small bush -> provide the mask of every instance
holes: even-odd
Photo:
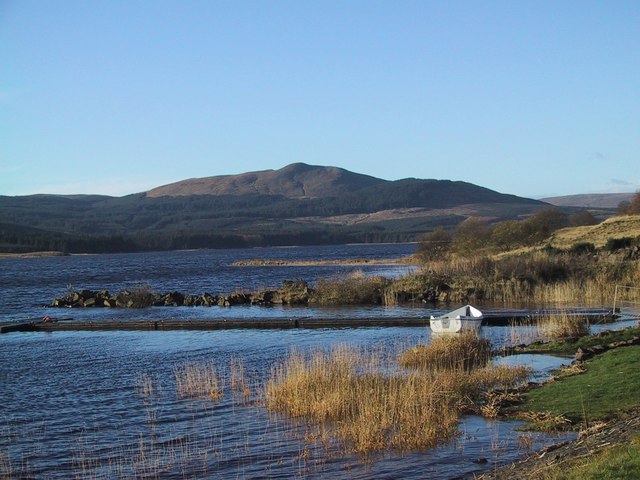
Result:
[[[629,237],[625,237],[621,238],[609,238],[604,248],[606,251],[613,252],[617,251],[622,249],[632,247],[634,239]]]
[[[441,228],[439,228],[423,236],[417,247],[415,255],[420,261],[425,263],[436,260],[440,260],[446,258],[451,248],[452,240],[451,236],[448,232]]]
[[[575,244],[570,248],[569,252],[575,255],[592,254],[596,252],[597,250],[594,244],[589,242],[580,242]]]
[[[125,290],[116,296],[116,302],[118,306],[130,308],[145,308],[153,305],[155,301],[155,297],[151,290],[149,285],[140,285],[129,290]]]
[[[573,227],[594,225],[599,222],[595,218],[589,211],[585,210],[572,215],[569,219],[569,226]]]

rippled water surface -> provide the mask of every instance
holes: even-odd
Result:
[[[273,365],[287,356],[293,347],[303,350],[326,348],[345,343],[384,351],[390,354],[429,340],[427,328],[392,327],[385,328],[195,331],[148,331],[13,333],[0,335],[0,472],[19,478],[325,478],[459,478],[512,459],[558,439],[515,431],[516,423],[469,417],[462,419],[459,435],[454,442],[423,452],[391,452],[367,459],[343,453],[333,445],[315,441],[308,426],[268,412],[262,405],[262,386]],[[361,270],[367,274],[397,275],[407,270],[396,265],[347,267],[231,267],[232,261],[255,258],[290,259],[392,258],[411,254],[413,245],[362,245],[338,247],[180,252],[121,255],[78,256],[0,261],[0,315],[4,321],[41,316],[52,311],[42,307],[71,287],[116,291],[144,284],[157,291],[179,290],[188,293],[227,293],[235,290],[279,286],[284,279],[315,280]],[[428,307],[409,307],[338,309],[228,308],[165,308],[138,310],[66,310],[62,313],[77,318],[95,318],[159,316],[213,318],[222,316],[353,315],[428,316]],[[222,380],[224,394],[221,400],[182,398],[176,392],[175,370],[187,362],[198,364],[214,362]],[[231,388],[231,368],[235,361],[242,361],[251,390],[249,397],[234,395]],[[507,360],[533,365],[540,376],[563,360],[538,357]],[[510,342],[514,331],[505,327],[491,327],[482,331],[497,346]]]
[[[468,417],[461,423],[458,442],[425,452],[388,454],[371,460],[341,454],[304,441],[305,427],[268,412],[260,404],[260,391],[254,391],[248,403],[229,392],[231,359],[241,359],[250,379],[263,379],[274,362],[286,356],[293,345],[300,349],[323,348],[339,343],[395,349],[427,340],[425,328],[369,328],[365,329],[260,331],[74,332],[5,334],[1,340],[2,384],[2,441],[5,469],[39,478],[108,477],[133,475],[184,478],[322,478],[328,475],[334,478],[425,478],[426,473],[442,478],[452,478],[481,469],[473,460],[504,461],[522,454],[520,436],[511,423]],[[222,400],[178,398],[173,370],[185,362],[215,362],[227,388]],[[154,386],[152,395],[142,390],[145,377]],[[550,439],[532,436],[530,448]]]
[[[372,275],[397,276],[413,268],[400,265],[364,265],[350,266],[338,265],[275,267],[256,266],[236,267],[233,262],[253,259],[306,261],[311,260],[378,259],[395,259],[410,255],[416,249],[414,244],[361,245],[246,249],[236,250],[206,250],[129,254],[93,255],[11,259],[0,259],[0,321],[42,317],[47,312],[43,307],[50,304],[53,299],[64,295],[71,289],[108,290],[112,293],[143,286],[157,292],[179,291],[191,294],[226,294],[239,290],[253,291],[264,288],[280,287],[284,280],[303,279],[311,283],[322,278],[331,278],[359,271]],[[133,311],[94,309],[67,311],[62,313],[78,318],[89,316],[97,319],[131,315],[142,317],[149,315],[159,318],[166,316],[185,318],[194,317],[205,318],[229,315],[240,316],[266,316],[283,314],[277,309],[265,309],[235,308],[231,310],[222,308],[190,308],[168,309],[163,308]]]

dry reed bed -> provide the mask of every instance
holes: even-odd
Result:
[[[380,276],[371,277],[367,276],[361,271],[356,271],[349,275],[326,280],[319,280],[314,287],[310,302],[322,305],[351,304],[385,304],[385,299],[384,293],[390,281],[385,278]]]
[[[463,333],[459,335],[443,335],[433,336],[430,344],[426,346],[416,346],[406,351],[400,355],[398,361],[401,366],[407,368],[415,368],[428,371],[462,371],[469,372],[474,369],[484,367],[490,363],[492,357],[491,342],[487,339],[481,338],[472,333]]]
[[[589,334],[589,326],[588,322],[584,317],[577,315],[573,315],[569,313],[563,313],[545,316],[538,321],[538,330],[541,337],[546,339],[569,338],[578,338]]]
[[[385,288],[383,299],[398,297],[398,292],[417,293],[447,285],[446,299],[450,301],[471,301],[485,300],[504,303],[553,304],[609,305],[612,301],[616,285],[640,285],[640,262],[626,259],[618,255],[594,257],[573,255],[569,253],[552,253],[542,250],[526,254],[496,257],[480,256],[469,258],[454,257],[446,260],[434,261],[424,266],[420,272],[395,281]]]
[[[494,388],[509,388],[527,377],[528,371],[522,368],[490,367],[484,362],[482,368],[464,368],[457,362],[439,361],[440,369],[421,368],[402,371],[369,352],[346,346],[339,346],[330,351],[316,351],[306,355],[294,350],[282,364],[274,368],[265,388],[265,401],[269,410],[311,420],[323,431],[328,431],[349,451],[363,453],[392,449],[411,450],[430,448],[456,435],[460,414],[472,410],[477,411],[485,393]],[[467,337],[458,337],[457,341],[468,342]]]

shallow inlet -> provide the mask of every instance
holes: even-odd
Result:
[[[260,392],[254,390],[249,401],[230,392],[231,358],[242,359],[250,383],[267,376],[273,363],[287,356],[292,345],[302,349],[327,348],[339,342],[392,352],[427,340],[427,328],[387,328],[292,330],[143,332],[139,331],[97,332],[14,333],[3,336],[0,362],[6,366],[0,400],[3,410],[0,441],[2,468],[16,476],[63,478],[88,475],[100,478],[128,477],[134,474],[160,475],[179,478],[182,473],[207,478],[287,478],[295,477],[380,478],[424,478],[425,471],[439,478],[450,478],[492,467],[493,462],[509,461],[559,438],[514,432],[519,423],[465,417],[460,426],[461,434],[453,443],[423,452],[390,452],[367,459],[342,453],[339,449],[313,438],[305,425],[278,415],[269,415],[260,403]],[[219,402],[203,398],[177,398],[173,369],[184,362],[216,362],[226,392]],[[146,377],[153,386],[151,395],[140,379]]]

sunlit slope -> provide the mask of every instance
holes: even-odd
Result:
[[[560,229],[549,238],[549,244],[554,247],[564,249],[569,248],[577,243],[587,242],[593,244],[597,247],[601,247],[605,245],[609,239],[616,239],[628,237],[634,238],[640,236],[640,215],[635,215],[631,216],[614,216],[596,225]]]

